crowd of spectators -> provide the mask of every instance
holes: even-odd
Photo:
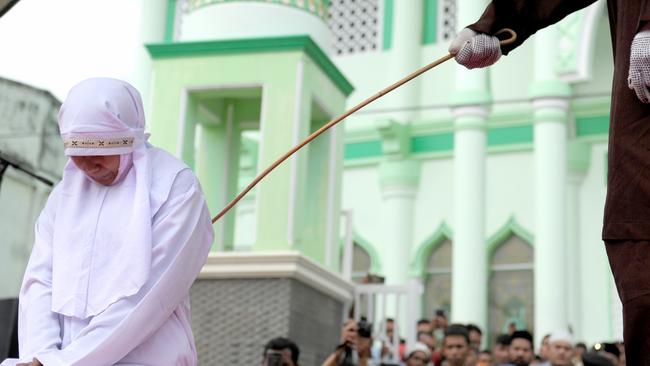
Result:
[[[395,335],[396,325],[393,319],[384,320],[375,335],[372,325],[364,317],[359,321],[349,320],[342,326],[341,337],[329,357],[323,362],[322,366],[348,366],[352,365],[367,366],[397,365],[402,366],[527,366],[531,365],[548,366],[626,366],[623,342],[606,342],[594,344],[590,347],[581,342],[576,342],[572,334],[565,330],[558,330],[543,337],[536,348],[532,333],[527,330],[510,326],[507,333],[496,336],[490,345],[483,344],[486,338],[479,326],[471,324],[448,324],[444,311],[437,311],[432,319],[421,319],[416,326],[417,335],[413,344],[407,345],[405,341]],[[277,338],[270,341],[264,349],[262,366],[299,366],[299,348],[293,341],[283,338]],[[394,339],[399,342],[396,347],[393,343]]]

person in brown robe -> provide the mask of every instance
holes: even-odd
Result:
[[[608,7],[614,58],[614,68],[609,135],[607,193],[602,236],[623,308],[625,350],[628,364],[633,366],[650,365],[650,107],[647,88],[650,83],[650,39],[648,35],[650,15],[650,0],[608,0]],[[555,23],[567,15],[591,4],[595,0],[494,0],[488,6],[480,19],[459,34],[461,45],[457,39],[450,49],[459,63],[469,67],[483,67],[495,62],[501,53],[506,54],[518,46],[538,30]],[[513,29],[518,37],[514,44],[502,47],[498,55],[486,53],[483,61],[476,57],[486,39],[478,40],[479,51],[471,47],[464,47],[471,42],[467,39],[488,35],[491,40],[499,42],[492,36],[503,28]]]

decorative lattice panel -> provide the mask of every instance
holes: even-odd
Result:
[[[272,337],[287,336],[289,331],[288,322],[290,306],[290,280],[274,280],[252,279],[248,280],[197,280],[191,290],[192,326],[198,353],[200,365],[256,365],[260,364],[263,347]]]
[[[439,30],[438,39],[443,41],[447,40],[451,40],[456,34],[457,29],[456,12],[456,0],[440,0],[439,5]]]
[[[301,350],[300,363],[304,365],[320,365],[326,358],[339,340],[343,311],[342,303],[294,279],[220,279],[216,280],[196,280],[190,292],[192,312],[192,327],[199,357],[199,365],[220,365],[236,366],[260,365],[264,346],[270,339],[277,337],[287,337],[295,341]]]
[[[339,55],[351,54],[375,50],[378,48],[379,38],[379,0],[331,0],[329,10],[329,26],[332,31],[333,37],[333,50],[334,54]]]

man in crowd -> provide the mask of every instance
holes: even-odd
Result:
[[[492,354],[490,350],[485,349],[481,351],[478,355],[478,360],[476,365],[479,366],[490,366],[493,364],[492,361]]]
[[[546,334],[542,339],[539,355],[540,359],[544,362],[548,361],[549,345],[549,340],[550,334]]]
[[[448,321],[446,313],[443,309],[438,309],[435,313],[432,321],[433,335],[436,340],[437,344],[441,343],[444,337],[445,331],[448,325]]]
[[[508,364],[510,360],[509,355],[509,349],[511,341],[511,337],[507,334],[502,334],[497,337],[495,344],[493,352],[493,361],[496,366],[504,365]]]
[[[514,331],[511,337],[509,349],[509,353],[510,365],[519,366],[529,366],[535,357],[533,349],[533,337],[528,331],[524,330]]]
[[[288,366],[299,366],[298,361],[300,352],[298,346],[292,341],[286,338],[279,337],[271,340],[265,345],[263,355],[262,366],[273,366],[277,365]]]
[[[406,366],[421,366],[428,365],[431,359],[431,354],[428,346],[420,342],[416,342],[413,346],[408,349],[406,353]]]
[[[572,366],[573,346],[573,340],[571,334],[563,330],[558,330],[551,334],[548,341],[549,346],[548,353],[548,361],[541,365],[546,366]]]
[[[481,345],[482,332],[480,328],[476,325],[472,324],[467,324],[467,328],[469,335],[470,342],[470,346],[474,351],[477,355],[480,351]]]
[[[465,326],[458,324],[451,324],[447,329],[444,336],[442,344],[443,350],[443,356],[447,366],[465,366],[470,351],[470,345],[469,332]]]
[[[434,352],[436,344],[435,345],[435,340],[432,335],[431,333],[423,332],[419,332],[417,335],[417,342],[421,343],[427,346],[430,352]]]
[[[432,334],[433,330],[431,322],[427,319],[422,319],[417,322],[417,333],[421,333],[422,332]]]
[[[342,330],[339,344],[334,351],[324,362],[321,366],[346,366],[350,365],[367,366],[373,366],[378,364],[372,358],[371,354],[372,336],[372,325],[363,318],[358,322],[353,319],[349,319],[344,325]]]

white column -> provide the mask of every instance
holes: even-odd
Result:
[[[454,140],[454,231],[452,265],[452,302],[451,318],[453,322],[474,323],[486,330],[487,322],[487,284],[486,251],[484,238],[486,133],[485,126],[487,115],[487,107],[479,105],[458,107],[454,109],[455,125],[456,130]]]
[[[557,46],[557,31],[553,28],[547,28],[535,36],[535,81],[531,86],[531,95],[534,112],[535,212],[535,266],[534,270],[535,296],[535,339],[540,339],[546,334],[556,330],[568,328],[567,246],[566,218],[567,214],[567,125],[570,91],[568,84],[558,80],[555,70],[555,57]]]
[[[576,339],[583,340],[582,321],[582,317],[581,313],[582,305],[582,299],[580,290],[581,276],[581,263],[579,254],[580,240],[579,230],[580,228],[580,201],[579,197],[580,191],[580,186],[584,178],[584,174],[580,172],[571,172],[568,174],[567,197],[567,283],[567,308],[568,322],[572,328]]]
[[[393,33],[393,39],[391,51],[390,73],[388,74],[392,79],[397,80],[411,73],[422,66],[420,58],[423,10],[422,1],[395,1],[393,11],[394,20]],[[419,80],[415,79],[399,89],[401,90],[391,95],[389,103],[401,108],[421,104],[418,102],[419,90]],[[401,123],[410,123],[415,113],[413,110],[404,110],[400,112],[395,112],[391,114],[393,118]]]
[[[566,117],[568,108],[568,101],[564,98],[541,98],[533,101],[535,112],[534,141],[535,173],[535,339],[540,339],[543,335],[558,329],[566,329],[568,325],[567,320],[567,268],[566,229],[566,159],[567,137]]]
[[[168,1],[152,0],[145,0],[140,2],[139,10],[141,13],[139,17],[142,21],[140,28],[140,35],[132,39],[137,42],[130,43],[131,50],[130,54],[138,56],[132,58],[134,63],[130,71],[129,76],[133,83],[141,93],[145,110],[145,115],[149,116],[152,109],[151,102],[152,97],[151,93],[152,77],[152,63],[151,58],[143,44],[158,43],[164,41],[165,26]]]
[[[419,177],[419,161],[401,160],[399,161],[383,161],[380,166],[380,178],[382,199],[381,224],[385,228],[382,247],[383,266],[387,284],[403,285],[407,284],[412,243],[412,237],[414,205]]]
[[[378,224],[384,228],[381,246],[383,269],[386,284],[406,286],[409,282],[409,266],[412,244],[414,205],[420,174],[420,162],[411,160],[391,160],[387,159],[381,163],[379,169],[382,199],[381,218]],[[407,337],[409,304],[403,296],[398,305],[395,297],[389,296],[386,303],[386,313],[388,317],[394,317],[397,325],[397,330],[402,338]]]
[[[486,121],[491,98],[488,79],[489,69],[468,70],[457,64],[455,80],[455,92],[452,96],[452,104],[458,106],[453,110],[455,127],[454,144],[454,229],[452,265],[452,301],[451,318],[453,322],[474,323],[486,331],[487,321],[487,271],[485,241],[485,165],[486,143]],[[477,21],[487,2],[483,0],[466,0],[457,2],[457,17],[459,28]]]

